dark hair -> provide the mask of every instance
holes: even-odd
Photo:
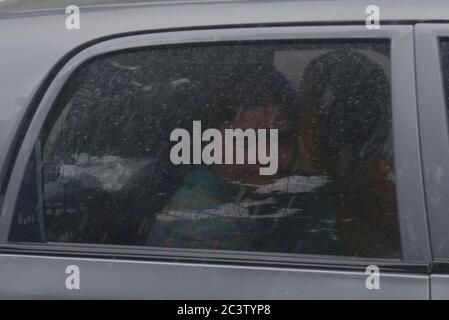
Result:
[[[298,125],[297,120],[297,106],[295,102],[295,95],[289,83],[281,73],[275,70],[271,64],[265,64],[259,63],[243,67],[238,72],[227,77],[224,86],[220,89],[219,108],[218,112],[222,116],[221,119],[229,120],[234,118],[241,109],[251,107],[266,106],[268,103],[279,107],[279,111],[283,113],[288,120],[291,128],[296,131]]]
[[[391,124],[390,107],[390,93],[389,82],[380,66],[362,54],[352,50],[337,50],[319,56],[310,62],[305,71],[301,82],[299,100],[301,109],[302,125],[313,123],[304,133],[305,138],[312,141],[307,142],[322,148],[323,143],[328,154],[322,156],[335,164],[335,159],[338,155],[340,146],[348,147],[351,154],[348,170],[355,164],[377,154],[382,153],[385,140]]]

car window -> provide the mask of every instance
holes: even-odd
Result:
[[[389,42],[378,40],[324,41],[270,41],[152,47],[117,52],[96,57],[80,66],[61,91],[39,136],[29,163],[18,198],[9,240],[13,242],[54,242],[249,251],[392,258],[401,257],[393,161]]]

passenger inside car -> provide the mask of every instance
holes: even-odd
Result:
[[[358,256],[376,256],[381,254],[394,257],[399,253],[398,225],[394,192],[393,155],[387,152],[391,149],[391,124],[389,83],[382,68],[364,55],[354,50],[346,51],[338,50],[316,57],[306,68],[300,88],[301,123],[300,127],[301,137],[300,167],[313,174],[332,176],[332,182],[328,184],[329,192],[335,205],[337,228],[347,255]]]
[[[216,126],[222,130],[226,128],[256,129],[277,128],[279,133],[279,170],[275,176],[260,176],[258,165],[233,165],[229,164],[205,166],[199,166],[187,174],[179,188],[162,211],[157,217],[147,242],[151,246],[186,247],[206,247],[216,249],[245,250],[258,250],[282,252],[313,252],[320,251],[324,254],[334,254],[337,249],[334,231],[325,227],[323,221],[328,221],[333,211],[319,204],[323,202],[317,194],[307,193],[327,183],[327,178],[303,175],[297,168],[298,152],[298,114],[293,91],[285,78],[270,65],[259,64],[248,66],[227,82],[225,93],[216,102],[216,119],[221,119],[222,123],[217,123],[210,119],[210,126]]]

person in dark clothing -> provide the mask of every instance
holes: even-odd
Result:
[[[332,182],[328,184],[328,194],[336,209],[336,224],[345,255],[369,257],[398,257],[400,251],[394,179],[391,138],[392,138],[390,83],[379,64],[363,54],[354,50],[345,51],[338,50],[317,57],[306,68],[300,88],[299,104],[301,108],[300,135],[300,167],[313,175],[323,175],[332,177]]]

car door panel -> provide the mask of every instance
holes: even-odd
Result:
[[[7,190],[0,220],[0,239],[5,245],[3,250],[9,252],[0,255],[0,298],[125,298],[184,299],[244,299],[250,297],[256,299],[313,299],[317,298],[338,299],[429,299],[429,280],[426,267],[415,269],[413,264],[426,265],[430,257],[421,172],[414,79],[413,26],[385,26],[380,30],[370,31],[362,26],[331,26],[327,27],[287,27],[188,31],[132,36],[105,41],[81,51],[62,68],[49,86],[33,117],[18,154]],[[120,49],[127,49],[155,45],[174,45],[204,42],[216,42],[303,39],[367,39],[386,38],[392,42],[391,63],[392,108],[397,197],[402,251],[402,260],[393,262],[404,268],[381,270],[380,290],[368,290],[365,284],[368,276],[363,268],[374,263],[370,259],[356,258],[343,259],[345,267],[332,268],[323,263],[316,267],[290,267],[250,266],[242,256],[240,265],[196,262],[191,263],[154,261],[150,258],[135,259],[75,258],[69,244],[65,250],[59,251],[48,245],[48,250],[65,256],[11,254],[15,244],[8,241],[15,206],[27,163],[30,157],[37,136],[57,96],[74,71],[88,59]],[[66,286],[67,277],[66,268],[72,265],[78,266],[80,273],[80,289],[69,290]],[[94,249],[97,254],[102,251],[101,246]],[[203,261],[208,259],[207,253],[203,258],[195,260]],[[353,263],[358,266],[354,271]]]

